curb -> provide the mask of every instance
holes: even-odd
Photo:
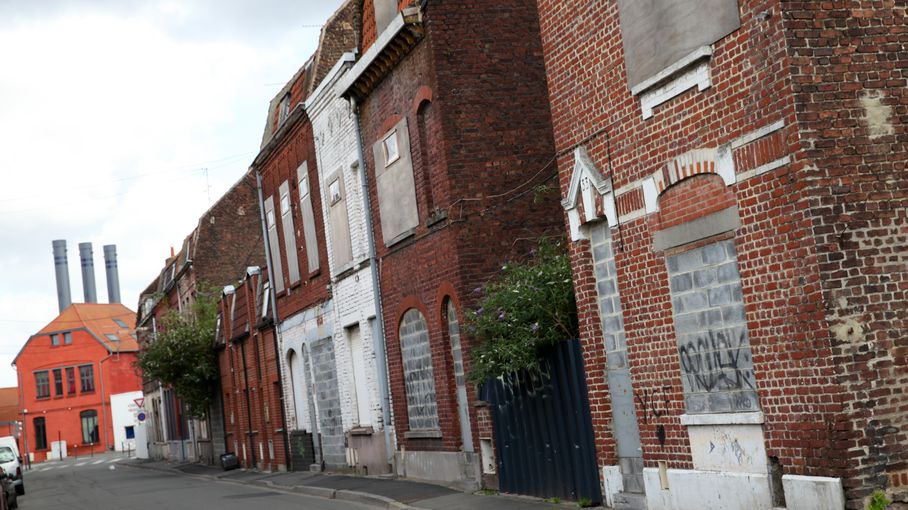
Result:
[[[215,475],[188,473],[181,471],[174,467],[154,466],[134,463],[120,465],[155,471],[165,472],[190,477],[201,478],[214,481],[226,481],[240,485],[251,485],[295,493],[302,495],[332,500],[345,501],[390,510],[420,510],[393,499],[378,495],[359,491],[300,485],[290,486],[279,485],[269,480],[258,479],[249,481],[231,480],[224,478],[227,472],[222,475]]]

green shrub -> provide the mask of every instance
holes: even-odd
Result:
[[[470,381],[476,384],[511,373],[539,368],[538,349],[566,339],[578,338],[579,332],[569,256],[562,243],[543,239],[525,260],[506,263],[500,273],[483,287],[474,291],[483,295],[477,309],[468,311],[466,315],[467,332],[477,340],[471,351]]]

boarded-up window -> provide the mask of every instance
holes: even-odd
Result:
[[[274,284],[276,293],[284,290],[284,280],[279,240],[277,229],[273,197],[268,197],[264,204],[265,208],[266,224],[268,236],[268,242],[270,250],[272,262],[272,266],[275,280]]]
[[[319,269],[318,244],[316,234],[314,212],[311,193],[307,162],[303,162],[297,169],[297,177],[299,186],[300,202],[300,208],[303,225],[303,235],[304,235],[308,272],[311,273]]]
[[[417,309],[410,309],[404,315],[399,328],[399,332],[407,397],[407,406],[409,421],[409,427],[411,431],[428,430],[437,430],[439,427],[433,369],[427,324],[423,315]]]
[[[737,0],[618,0],[620,21],[628,80],[632,88],[678,61],[702,46],[711,44],[737,29],[740,25]]]
[[[328,178],[329,204],[329,216],[332,238],[332,254],[334,258],[335,268],[343,268],[352,261],[352,248],[347,206],[346,193],[342,170],[338,169],[335,173]]]
[[[398,0],[373,0],[373,4],[376,24],[376,33],[381,34],[390,23],[398,11]]]
[[[292,285],[300,280],[299,263],[297,254],[296,237],[292,213],[289,183],[286,181],[279,186],[280,200],[280,208],[286,258],[288,265],[288,273],[289,281]]]
[[[391,130],[383,135],[373,146],[376,180],[382,235],[385,245],[390,245],[409,234],[418,224],[418,214],[408,128],[406,119],[403,119]]]

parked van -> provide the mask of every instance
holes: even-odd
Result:
[[[24,495],[25,492],[21,466],[22,460],[16,439],[12,436],[4,436],[0,438],[0,466],[12,479],[15,490],[18,495]]]

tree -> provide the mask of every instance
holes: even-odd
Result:
[[[499,275],[475,291],[483,294],[479,308],[467,312],[467,330],[478,342],[471,350],[470,381],[479,385],[489,379],[524,370],[539,369],[539,350],[560,341],[579,337],[579,329],[569,256],[560,243],[542,239],[527,260],[505,264]]]
[[[172,310],[162,320],[163,330],[156,334],[156,338],[144,345],[138,356],[138,366],[146,379],[157,380],[163,384],[172,387],[176,394],[187,406],[189,413],[195,417],[205,417],[212,401],[217,376],[216,355],[213,347],[217,322],[218,300],[210,293],[198,292],[189,313],[181,314]]]

